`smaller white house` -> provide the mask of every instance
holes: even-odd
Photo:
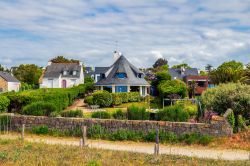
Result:
[[[40,88],[68,88],[79,85],[84,83],[84,81],[83,66],[81,62],[77,63],[56,63],[48,62],[48,64],[40,79]]]
[[[17,91],[15,92],[19,91],[21,85],[20,81],[15,78],[14,76],[7,72],[4,72],[0,71],[0,92]]]

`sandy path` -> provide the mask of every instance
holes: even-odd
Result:
[[[203,147],[199,148],[191,147],[183,147],[171,145],[171,146],[164,145],[160,145],[160,154],[176,155],[180,155],[192,157],[203,158],[215,159],[226,160],[250,160],[250,152],[242,150],[238,150],[228,149],[224,150],[214,149]],[[93,148],[98,148],[110,150],[125,151],[142,153],[153,154],[154,152],[154,143],[128,142],[121,142],[117,141],[115,142],[100,140],[88,140],[88,147]],[[50,137],[42,136],[42,137],[31,135],[26,135],[25,140],[29,142],[37,142],[41,143],[42,142],[48,144],[59,144],[64,145],[79,146],[79,139],[75,138],[64,138]],[[16,139],[20,137],[19,135],[15,134],[7,134],[5,135],[0,135],[0,139]]]

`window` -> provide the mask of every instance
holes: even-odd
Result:
[[[207,82],[202,81],[198,81],[198,86],[201,87],[205,87],[205,83]]]
[[[127,86],[116,86],[115,88],[115,92],[127,92]]]
[[[105,74],[102,73],[101,76],[102,79],[105,78]]]
[[[73,71],[73,75],[75,76],[77,72],[78,71]]]
[[[71,79],[71,83],[72,85],[76,85],[76,79]]]
[[[67,71],[63,71],[63,75],[67,75],[68,72]]]
[[[126,73],[116,73],[116,77],[119,78],[126,78]]]
[[[138,75],[138,78],[142,78],[142,74],[140,72]]]

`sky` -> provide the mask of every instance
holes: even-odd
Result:
[[[168,60],[170,66],[176,64],[183,63],[187,63],[191,66],[203,69],[206,64],[211,64],[215,67],[226,61],[233,60],[241,61],[245,64],[250,62],[250,0],[147,0],[134,0],[132,1],[126,0],[28,0],[0,0],[0,64],[8,67],[34,63],[40,66],[45,66],[50,59],[59,55],[83,61],[86,66],[110,66],[113,62],[113,52],[117,49],[137,67],[151,67],[158,58],[164,58]]]

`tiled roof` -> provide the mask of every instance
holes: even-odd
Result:
[[[77,63],[52,63],[52,64],[47,66],[44,74],[44,78],[57,78],[62,74],[63,74],[63,71],[67,71],[68,74],[66,75],[62,75],[64,76],[62,77],[79,78],[80,76],[80,74],[82,66]],[[76,71],[76,75],[73,75],[73,71]]]
[[[18,80],[13,76],[9,73],[8,72],[4,72],[0,71],[0,77],[1,77],[8,82],[21,82]]]
[[[172,79],[179,79],[183,80],[183,78],[187,76],[191,75],[195,76],[193,75],[198,75],[198,70],[197,68],[183,69],[185,70],[181,69],[176,69],[170,68],[169,70],[169,74],[170,74]]]

